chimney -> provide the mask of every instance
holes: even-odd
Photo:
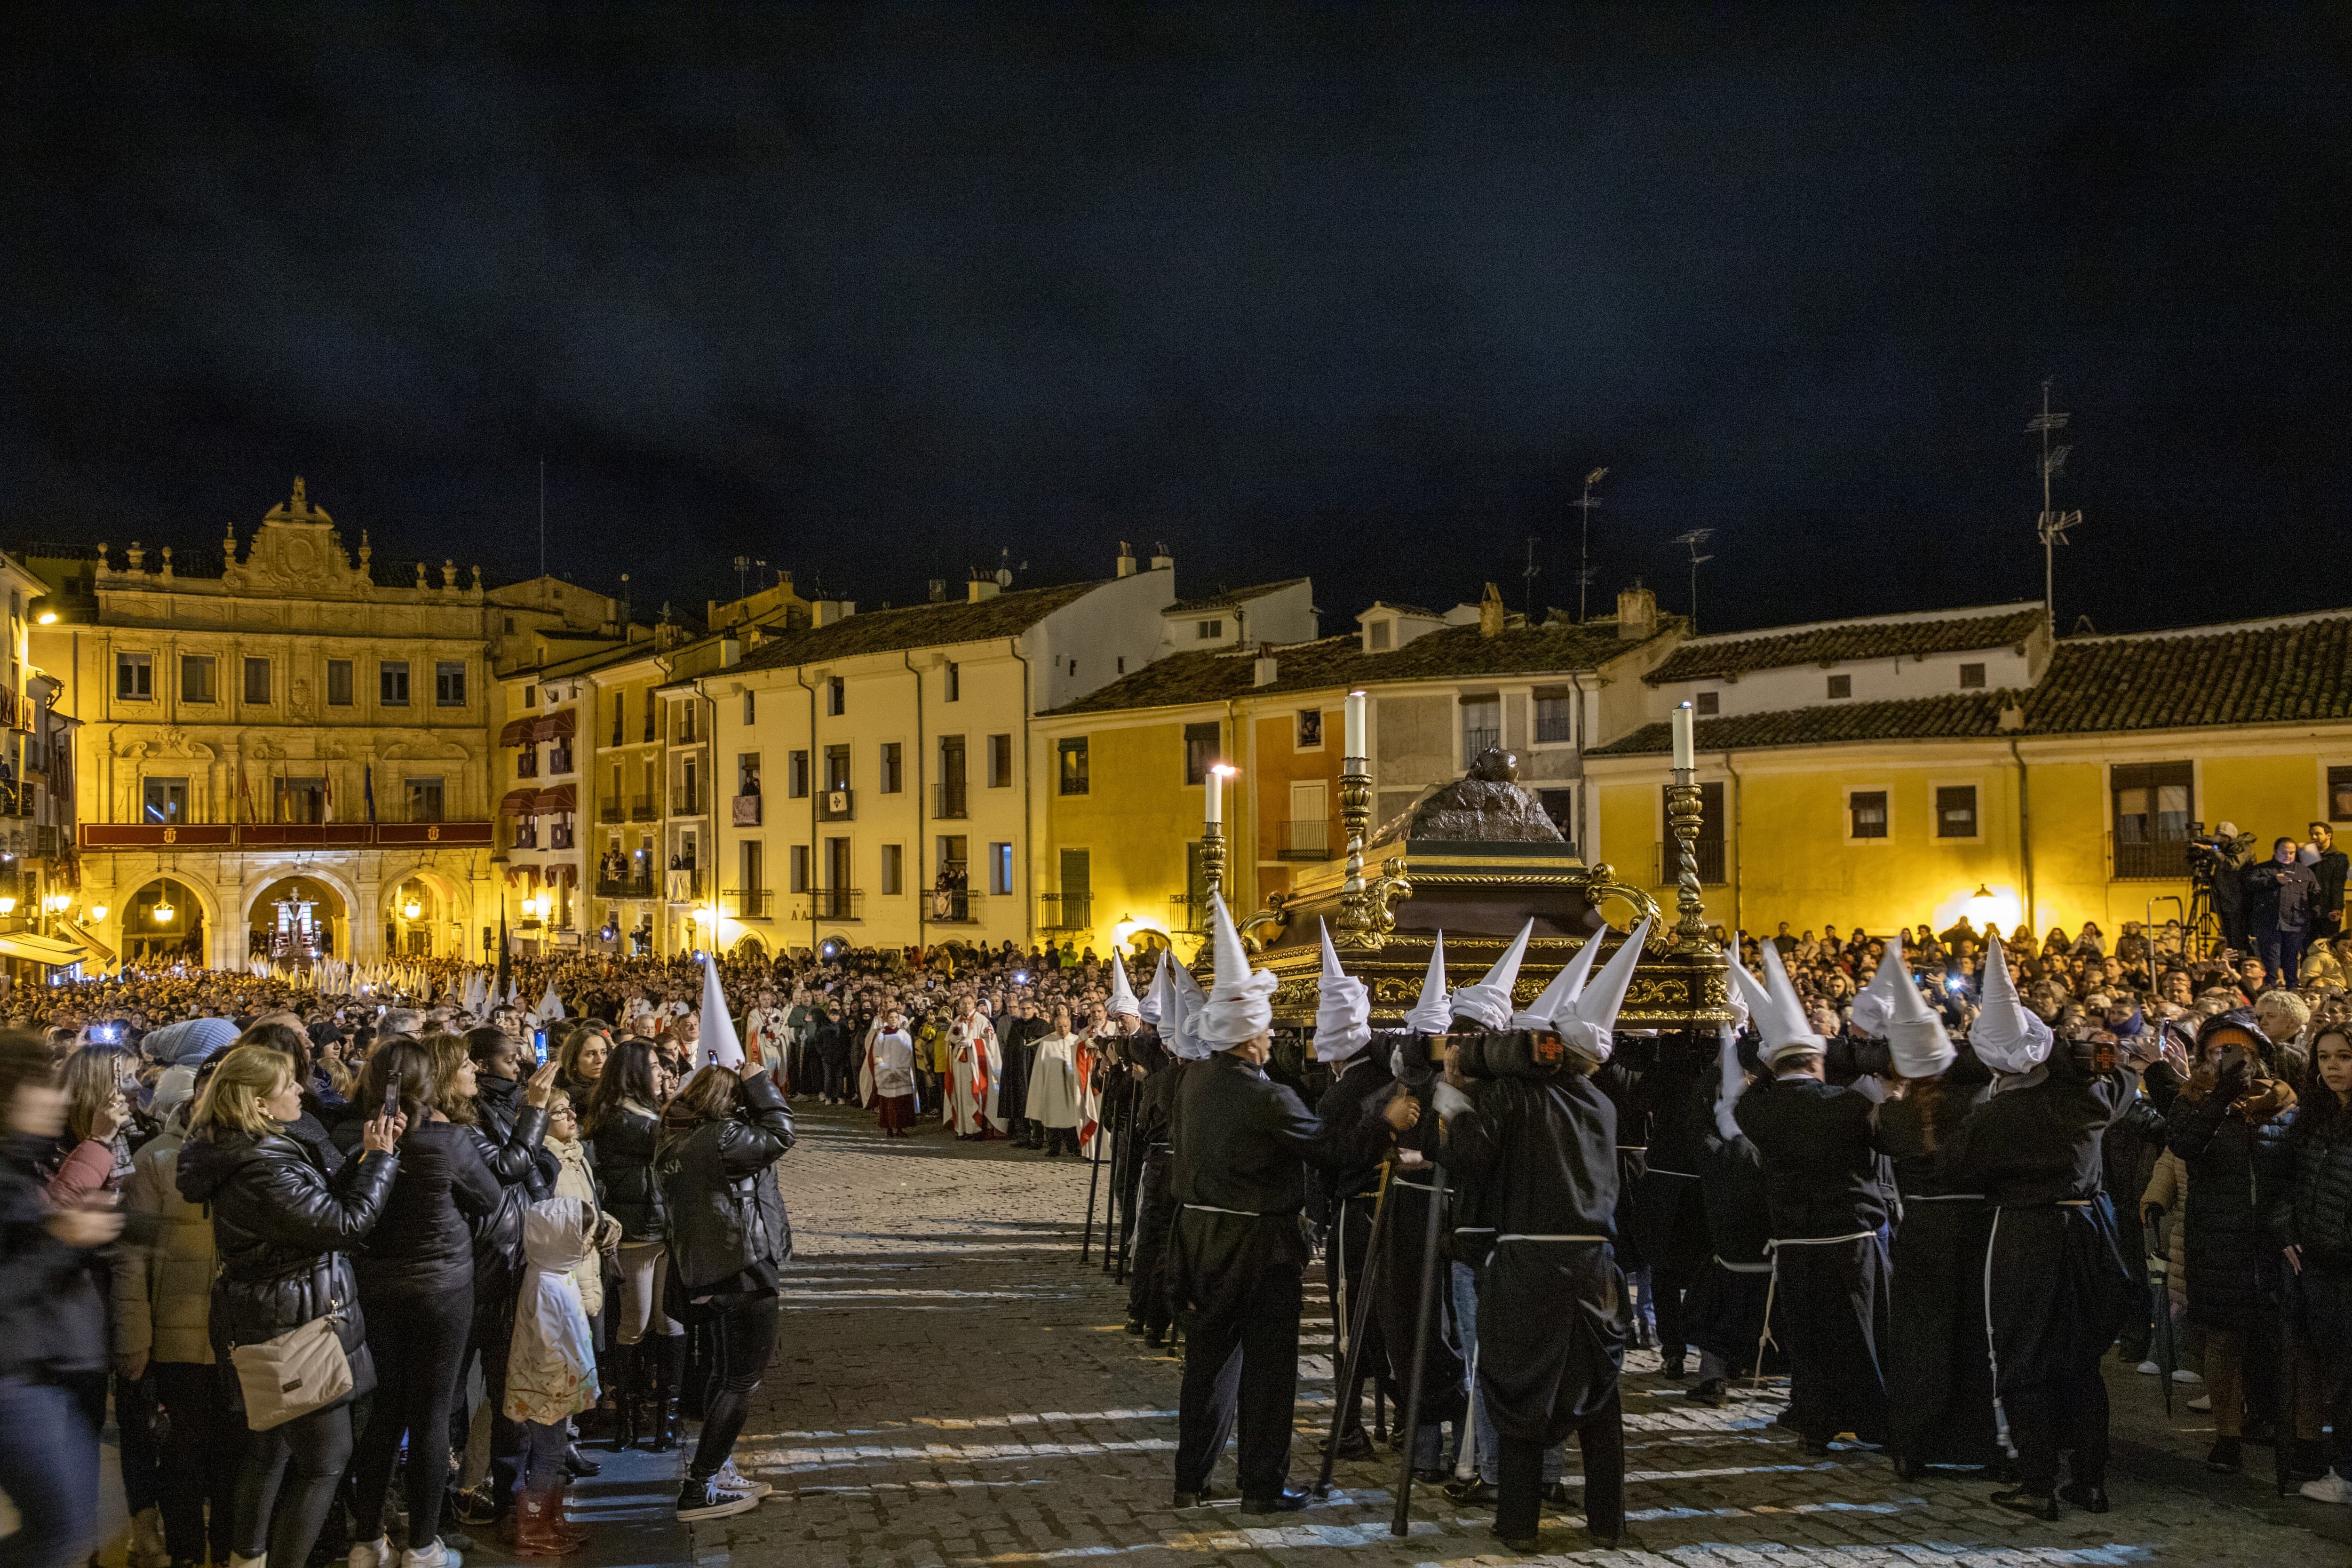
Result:
[[[945,578],[935,577],[929,579],[929,603],[941,603],[945,601],[947,584]]]
[[[1000,585],[993,578],[976,575],[968,584],[968,603],[978,603],[994,597],[1001,590]]]
[[[814,601],[812,606],[814,626],[820,627],[829,625],[840,618],[838,601],[828,597]]]
[[[739,637],[730,636],[722,639],[720,646],[720,668],[725,668],[733,667],[740,663],[742,656],[742,643]]]
[[[1150,568],[1154,571],[1172,570],[1173,564],[1172,555],[1169,552],[1163,542],[1155,545],[1155,552],[1150,559]]]
[[[1654,595],[1637,581],[1633,584],[1621,591],[1618,599],[1617,629],[1620,639],[1633,640],[1645,638],[1654,634],[1657,623],[1657,611]]]
[[[1485,587],[1485,592],[1479,605],[1479,627],[1482,637],[1492,638],[1498,636],[1505,628],[1507,616],[1504,602],[1496,583],[1488,582]]]
[[[1128,542],[1121,541],[1116,562],[1116,577],[1124,578],[1135,574],[1137,568],[1137,559],[1133,553]]]
[[[1264,687],[1273,684],[1277,679],[1278,668],[1277,659],[1269,653],[1261,650],[1254,664],[1254,686]]]
[[[2022,709],[2012,700],[2005,703],[1997,716],[1997,730],[2001,732],[2015,732],[2023,731],[2025,716]]]

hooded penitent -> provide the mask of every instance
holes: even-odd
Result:
[[[1484,978],[1455,989],[1450,1002],[1450,1016],[1468,1021],[1475,1028],[1498,1032],[1509,1026],[1514,1010],[1511,999],[1532,931],[1533,921],[1531,917]]]
[[[537,1005],[534,1016],[541,1025],[566,1017],[565,1009],[551,978],[543,994]]]
[[[1564,1006],[1581,994],[1600,949],[1600,933],[1595,933],[1585,942],[1526,1010],[1513,1012],[1509,1026],[1517,1030],[1549,1030],[1554,1028],[1554,1020]]]
[[[732,1069],[740,1068],[745,1058],[726,1007],[724,994],[716,967],[715,955],[705,953],[705,977],[699,1023],[699,1049],[706,1060],[715,1059],[719,1065]]]
[[[1931,1078],[1941,1075],[1958,1057],[1941,1021],[1925,1001],[1907,970],[1899,931],[1886,944],[1873,979],[1853,1003],[1852,1013],[1854,1028],[1864,1035],[1886,1040],[1895,1072],[1907,1079]]]
[[[1980,1010],[1969,1037],[1979,1058],[1998,1073],[2026,1073],[2047,1059],[2055,1041],[2052,1026],[2026,1008],[2012,982],[1998,936],[1989,938]]]
[[[1652,922],[1645,919],[1576,997],[1563,1005],[1555,1016],[1553,1026],[1564,1045],[1598,1065],[1608,1061],[1613,1050],[1613,1026],[1627,992]]]
[[[1826,1040],[1812,1029],[1775,945],[1768,942],[1763,944],[1765,980],[1759,984],[1736,962],[1729,970],[1734,984],[1743,990],[1750,1017],[1760,1036],[1760,1056],[1769,1066],[1790,1056],[1826,1053]]]
[[[1718,1054],[1718,1090],[1713,1108],[1715,1123],[1720,1135],[1728,1142],[1742,1136],[1735,1117],[1736,1104],[1746,1089],[1746,1072],[1738,1056],[1737,1026],[1725,1027],[1720,1033]]]
[[[1141,999],[1139,1016],[1142,1022],[1157,1028],[1170,1014],[1170,973],[1171,961],[1170,949],[1161,948],[1154,974]]]
[[[1271,998],[1278,984],[1276,976],[1268,971],[1255,970],[1220,895],[1210,895],[1214,980],[1195,1025],[1195,1033],[1213,1051],[1249,1042],[1270,1029],[1272,1019]]]
[[[1328,1063],[1347,1059],[1363,1049],[1370,1038],[1368,988],[1362,981],[1348,975],[1341,969],[1326,924],[1321,929],[1322,970],[1318,979],[1318,1000],[1314,1046],[1317,1060]]]
[[[1198,1037],[1195,1026],[1208,997],[1187,969],[1171,962],[1168,968],[1169,991],[1160,1030],[1163,1044],[1178,1058],[1190,1060],[1204,1059],[1213,1049]]]
[[[1110,1016],[1126,1016],[1141,1019],[1141,1009],[1129,983],[1123,956],[1119,949],[1114,945],[1110,966],[1110,993],[1108,1012]]]
[[[1402,1023],[1405,1032],[1427,1036],[1443,1036],[1450,1026],[1452,1014],[1447,1000],[1443,930],[1435,932],[1431,956],[1419,998],[1404,1016]]]

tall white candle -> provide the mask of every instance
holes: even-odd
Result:
[[[1695,769],[1694,711],[1691,702],[1684,701],[1674,710],[1672,720],[1673,768],[1679,771],[1689,771]]]
[[[1205,795],[1205,807],[1204,823],[1212,827],[1222,823],[1222,770],[1212,766],[1204,775]]]
[[[1366,693],[1353,690],[1344,698],[1344,757],[1351,759],[1365,756]]]

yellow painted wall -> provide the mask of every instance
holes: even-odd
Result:
[[[1164,932],[1171,926],[1170,898],[1186,891],[1187,846],[1202,835],[1203,789],[1182,784],[1184,723],[1221,715],[1223,710],[1178,710],[1168,721],[1089,730],[1079,718],[1057,721],[1041,733],[1048,754],[1058,737],[1084,733],[1088,739],[1092,790],[1085,796],[1053,795],[1048,802],[1041,864],[1053,868],[1063,847],[1089,850],[1093,894],[1091,942],[1097,952],[1106,952],[1122,919]],[[1258,901],[1248,845],[1255,843],[1256,807],[1245,775],[1226,791],[1225,814],[1229,846],[1225,893],[1230,907],[1244,914]],[[1192,939],[1177,936],[1179,952],[1191,951]]]

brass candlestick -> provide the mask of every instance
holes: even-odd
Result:
[[[1226,846],[1223,822],[1205,824],[1202,849],[1204,891],[1205,895],[1222,895]],[[1199,914],[1202,929],[1207,930],[1207,911],[1205,908]]]
[[[1345,868],[1340,895],[1339,926],[1341,940],[1363,940],[1374,928],[1363,876],[1363,850],[1370,816],[1370,776],[1365,757],[1344,758],[1339,785],[1340,819],[1345,838]]]
[[[1714,952],[1719,950],[1706,930],[1696,846],[1702,817],[1702,795],[1693,769],[1675,769],[1668,795],[1667,812],[1670,830],[1678,842],[1677,904],[1681,915],[1674,930],[1673,949],[1684,952]]]

